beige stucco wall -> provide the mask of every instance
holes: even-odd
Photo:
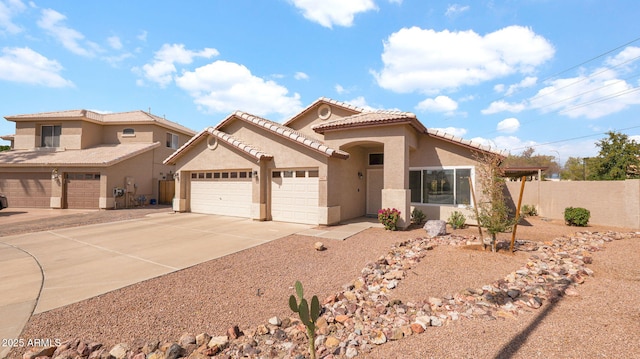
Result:
[[[81,124],[82,131],[81,136],[81,148],[87,148],[95,146],[101,144],[102,140],[102,132],[104,126],[94,123],[83,121]]]
[[[326,119],[320,119],[318,115],[318,108],[312,108],[304,114],[296,119],[287,126],[302,133],[308,137],[323,140],[324,136],[312,130],[312,126],[330,121],[334,121],[355,114],[356,112],[344,109],[340,107],[331,106],[331,115]]]
[[[416,149],[418,144],[418,136],[415,130],[410,125],[393,125],[387,126],[370,127],[349,129],[338,131],[329,131],[325,133],[325,143],[331,147],[345,149],[361,147],[370,149],[372,143],[384,152],[384,161],[383,170],[384,184],[382,192],[382,208],[397,208],[401,212],[398,224],[399,228],[406,228],[410,223],[410,193],[408,187],[409,183],[407,170],[410,162],[409,154],[411,149]],[[330,191],[336,191],[335,196],[342,196],[339,186],[329,185]],[[365,156],[363,165],[368,167],[368,157]],[[347,197],[341,200],[346,201],[355,199]]]
[[[436,167],[457,166],[467,166],[472,167],[472,176],[476,199],[480,200],[481,192],[476,175],[476,169],[478,163],[474,156],[474,152],[469,148],[457,145],[437,138],[432,136],[420,136],[419,142],[417,150],[411,152],[410,164],[410,168]],[[466,206],[446,205],[418,204],[412,202],[411,209],[418,208],[426,215],[427,220],[434,219],[447,220],[453,211],[457,211],[463,213],[467,219],[467,224],[475,225],[477,222],[474,218],[474,213],[472,209]]]
[[[104,208],[114,208],[114,200],[112,195],[114,187],[122,188],[126,187],[125,179],[130,176],[133,180],[129,188],[131,192],[127,197],[134,198],[144,195],[148,200],[152,198],[157,198],[156,187],[153,183],[159,181],[153,172],[153,152],[149,151],[102,170],[101,175],[101,193],[101,197],[100,204],[104,203]],[[133,202],[125,203],[125,198],[118,198],[118,207],[129,205],[133,205]]]
[[[14,149],[18,150],[31,149],[36,148],[35,137],[36,134],[35,129],[35,123],[25,122],[16,122],[16,130],[14,142]]]
[[[563,220],[565,207],[580,207],[588,209],[591,214],[589,224],[615,226],[636,229],[640,228],[640,180],[627,180],[625,181],[536,181],[526,182],[522,203],[536,206],[539,216]],[[508,182],[507,186],[511,200],[511,205],[515,208],[518,200],[521,182]]]
[[[327,207],[340,207],[340,216],[339,220],[345,220],[360,217],[366,215],[366,175],[367,161],[369,150],[363,147],[356,146],[348,149],[342,149],[348,152],[350,156],[347,160],[333,159],[330,162],[328,176],[327,187],[329,190],[327,194]],[[357,175],[362,173],[362,179]]]

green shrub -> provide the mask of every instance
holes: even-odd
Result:
[[[521,215],[524,217],[536,216],[538,215],[535,206],[526,204],[522,206],[521,211]]]
[[[452,212],[448,220],[448,222],[452,227],[454,229],[459,229],[464,228],[466,221],[466,217],[462,213],[458,211],[453,211],[455,212]]]
[[[397,230],[397,224],[401,212],[394,208],[391,209],[387,208],[385,209],[380,209],[378,212],[378,218],[379,222],[383,224],[385,229],[394,231]]]
[[[416,208],[415,207],[411,213],[411,220],[413,224],[415,224],[419,225],[423,223],[426,218],[426,216],[420,209]]]
[[[578,208],[570,207],[566,207],[564,213],[565,223],[570,226],[581,226],[583,227],[587,225],[590,218],[590,211],[584,208],[576,207]]]

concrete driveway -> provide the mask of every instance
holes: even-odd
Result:
[[[199,214],[164,212],[138,219],[10,236],[0,238],[0,334],[0,338],[19,338],[22,329],[32,314],[46,311],[89,298],[145,280],[185,268],[271,241],[278,238],[310,229],[310,225],[275,222],[259,222],[241,218]],[[0,358],[4,357],[10,348],[0,347]]]

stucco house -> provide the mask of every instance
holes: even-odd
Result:
[[[490,152],[489,148],[440,132],[427,129],[411,112],[368,110],[327,98],[320,98],[285,123],[281,124],[240,111],[231,114],[216,126],[203,129],[163,162],[175,166],[177,178],[173,210],[238,216],[255,219],[330,225],[346,220],[368,215],[375,216],[380,208],[395,208],[401,211],[400,227],[406,228],[410,223],[410,214],[413,208],[419,208],[431,219],[447,219],[453,210],[466,211],[466,206],[471,203],[471,183],[475,183],[475,152]]]
[[[0,193],[7,195],[10,207],[79,208],[109,209],[119,206],[132,206],[151,199],[160,200],[159,196],[166,195],[170,203],[173,196],[173,182],[165,186],[161,181],[173,181],[174,166],[161,163],[164,159],[189,140],[196,132],[181,125],[143,111],[104,114],[86,110],[70,110],[66,111],[6,116],[6,120],[15,122],[16,134],[2,137],[11,141],[12,150],[0,152]],[[169,187],[168,194],[161,187]]]

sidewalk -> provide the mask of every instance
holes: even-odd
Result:
[[[4,243],[0,243],[0,280],[0,293],[3,293],[0,302],[0,337],[2,341],[0,348],[0,358],[4,358],[11,348],[11,340],[18,339],[22,330],[36,307],[44,279],[42,270],[35,258],[18,248]]]

